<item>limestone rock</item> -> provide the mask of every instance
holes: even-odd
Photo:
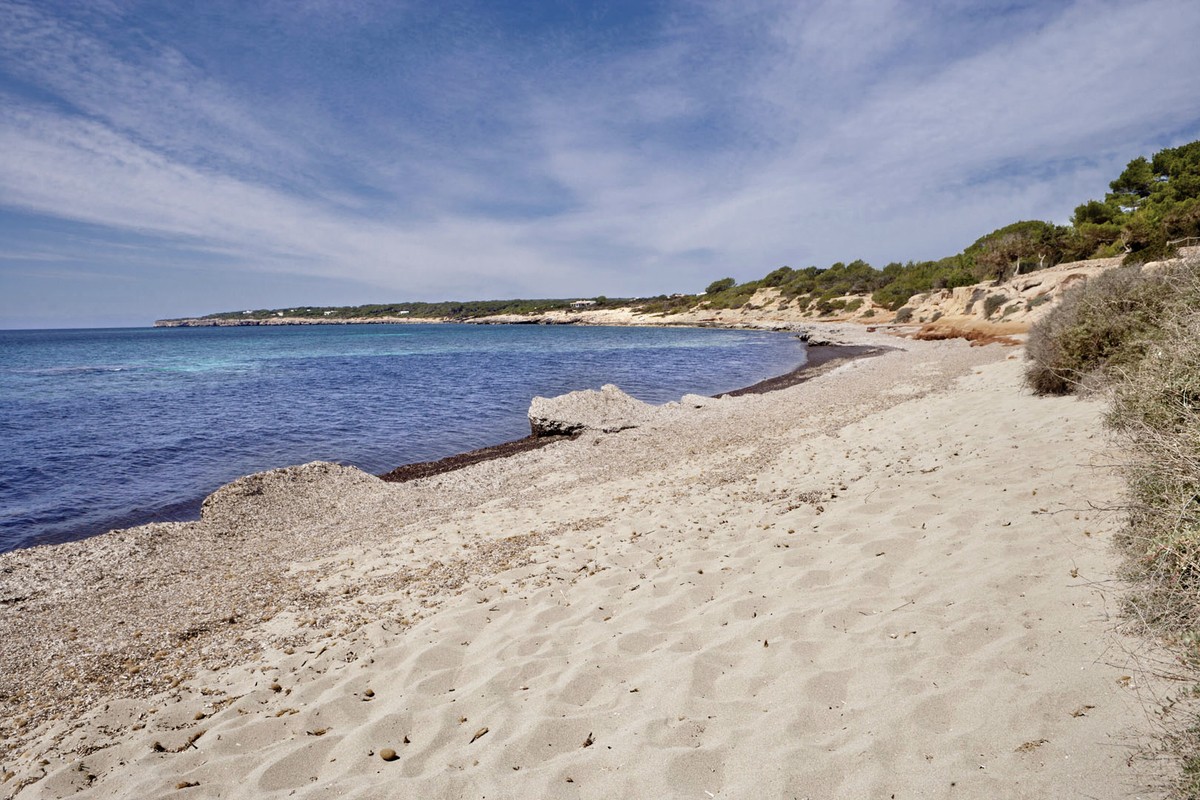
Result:
[[[715,398],[703,396],[695,394],[685,394],[678,403],[685,408],[701,408],[719,402]]]
[[[536,436],[573,435],[587,431],[610,433],[637,427],[649,421],[655,413],[654,407],[628,395],[614,385],[608,384],[598,390],[582,390],[551,398],[533,397],[528,413],[532,434]]]

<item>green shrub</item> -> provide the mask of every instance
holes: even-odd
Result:
[[[873,318],[876,314],[875,309],[869,309],[860,316],[864,319],[869,318]]]
[[[707,295],[714,295],[728,290],[734,287],[736,283],[735,279],[731,277],[727,277],[713,281],[707,286],[704,293]]]
[[[984,317],[990,319],[994,313],[1006,300],[1005,296],[997,294],[986,296],[984,303]]]
[[[911,321],[914,313],[912,308],[906,306],[897,310],[894,318],[894,322],[903,324]]]
[[[1031,328],[1026,348],[1026,384],[1038,394],[1069,394],[1113,371],[1135,364],[1158,333],[1159,321],[1165,310],[1179,299],[1173,286],[1172,273],[1167,271],[1147,275],[1138,267],[1124,267],[1108,271],[1067,291],[1059,305]]]
[[[729,285],[717,292],[707,291],[703,299],[710,309],[730,309],[743,307],[751,299],[761,284],[757,280],[741,284]],[[718,284],[724,285],[725,281],[718,281],[708,287],[711,289]]]

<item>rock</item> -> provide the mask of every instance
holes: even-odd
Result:
[[[680,401],[680,405],[686,408],[702,408],[717,402],[717,399],[695,394],[685,394]]]
[[[637,427],[649,421],[655,413],[654,407],[628,395],[611,383],[598,390],[582,390],[551,398],[533,397],[528,413],[532,434],[536,436],[574,435],[587,431],[610,433]]]
[[[810,347],[815,347],[828,346],[839,343],[821,334],[811,331],[806,330],[798,333],[797,338],[804,342]]]

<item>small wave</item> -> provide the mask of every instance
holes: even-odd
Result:
[[[39,376],[55,376],[77,374],[95,374],[137,371],[143,367],[132,365],[70,365],[72,366],[49,367],[26,369],[16,368],[4,371],[13,374]]]

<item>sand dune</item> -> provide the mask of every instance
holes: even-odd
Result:
[[[1120,518],[1091,506],[1112,504],[1120,485],[1100,464],[1108,460],[1097,403],[1032,397],[1019,388],[1019,350],[954,342],[900,343],[898,349],[779,392],[733,398],[663,416],[647,427],[583,438],[408,484],[389,485],[347,468],[312,465],[243,480],[212,498],[204,522],[125,534],[159,537],[166,564],[189,547],[228,547],[234,576],[207,575],[215,607],[270,591],[271,613],[238,617],[175,667],[187,679],[167,692],[123,699],[109,689],[83,712],[10,737],[5,790],[25,797],[358,797],[1099,798],[1152,797],[1127,763],[1137,732],[1147,727],[1122,640],[1113,630],[1119,598],[1109,543]],[[11,582],[25,581],[30,648],[56,607],[45,590],[54,551],[4,555]],[[91,564],[115,544],[73,545],[72,562]],[[92,587],[91,599],[101,620],[120,590]],[[168,582],[140,603],[176,604]]]

